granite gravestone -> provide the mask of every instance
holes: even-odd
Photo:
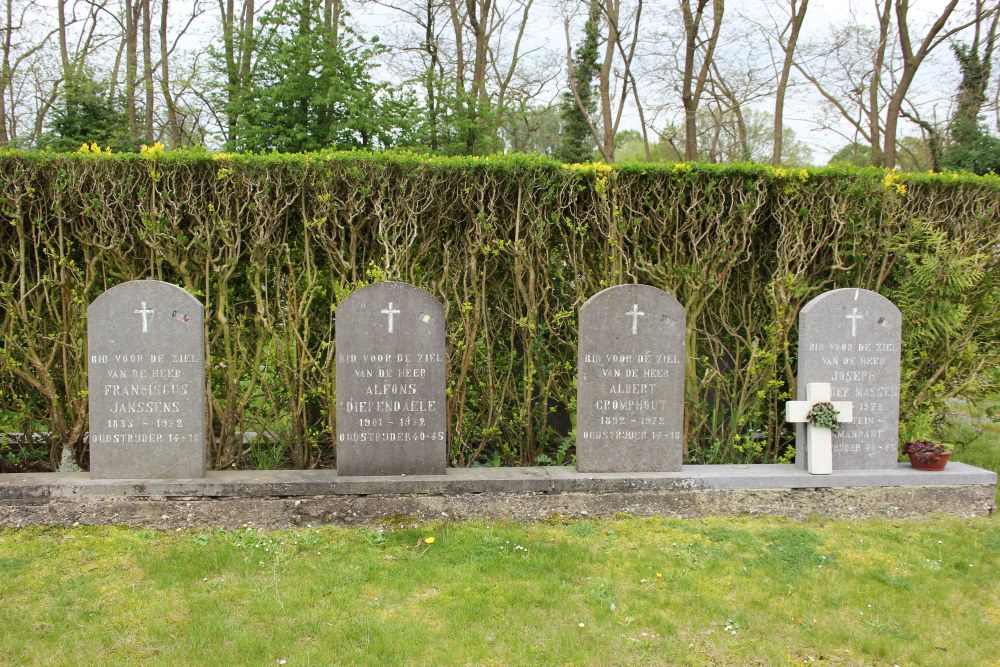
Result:
[[[444,307],[435,297],[414,286],[399,282],[384,282],[370,285],[354,292],[338,306],[336,314],[336,377],[337,467],[338,475],[444,474],[447,460],[446,371]]]
[[[172,479],[204,477],[205,471],[205,353],[202,303],[180,287],[153,279],[125,282],[103,293],[88,307],[88,354],[90,429],[89,435],[91,475],[95,478],[130,479]]]
[[[817,296],[803,307],[799,315],[797,398],[805,401],[807,383],[830,383],[832,401],[850,401],[853,405],[853,421],[843,425],[833,437],[833,470],[895,469],[898,456],[898,435],[901,335],[901,313],[886,297],[865,289],[846,288],[833,290]],[[796,464],[802,468],[808,467],[804,426],[797,427]]]
[[[648,285],[623,285],[605,289],[592,297],[580,308],[579,323],[577,414],[577,469],[582,472],[667,472],[681,470],[683,450],[683,410],[685,363],[685,312],[683,306],[668,293]]]

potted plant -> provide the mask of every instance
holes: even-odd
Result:
[[[909,457],[912,467],[917,470],[934,471],[943,470],[952,453],[951,445],[939,444],[929,440],[914,440],[906,443],[903,447],[903,452]]]

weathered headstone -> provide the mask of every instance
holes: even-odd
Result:
[[[205,471],[205,354],[202,304],[182,288],[161,281],[144,280],[122,283],[93,300],[88,309],[88,333],[90,430],[89,434],[91,475],[96,478],[131,479],[172,479],[204,477]]]
[[[430,294],[412,285],[399,282],[383,282],[367,286],[353,293],[338,306],[336,313],[336,359],[337,469],[339,475],[445,474],[447,459],[445,319],[443,305]]]
[[[577,469],[582,472],[667,472],[681,470],[683,451],[683,410],[685,363],[685,310],[669,293],[648,285],[622,285],[603,290],[589,299],[581,308],[579,318],[577,420],[576,425]]]
[[[899,396],[901,340],[901,314],[897,307],[883,296],[865,289],[846,288],[833,290],[817,296],[803,307],[799,315],[797,399],[806,400],[806,388],[809,383],[830,383],[832,401],[850,401],[853,405],[853,421],[840,427],[839,432],[833,435],[833,470],[895,469],[898,456]],[[801,468],[808,467],[804,426],[797,428],[796,463]]]

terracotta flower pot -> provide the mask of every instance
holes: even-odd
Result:
[[[952,453],[953,452],[946,452],[929,461],[920,461],[911,454],[908,455],[912,466],[915,469],[925,471],[940,471],[944,469]]]

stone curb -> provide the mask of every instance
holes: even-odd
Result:
[[[130,480],[92,479],[89,473],[37,473],[0,475],[0,500],[38,500],[91,497],[120,498],[306,497],[321,495],[352,495],[356,496],[412,494],[419,495],[503,493],[611,493],[639,491],[719,489],[729,490],[846,488],[859,487],[926,487],[976,485],[996,486],[997,473],[953,461],[943,472],[919,472],[903,462],[894,470],[837,471],[830,475],[812,475],[792,465],[773,464],[755,465],[686,465],[680,472],[660,473],[580,473],[569,467],[495,468],[449,468],[445,475],[427,475],[380,477],[369,476],[339,477],[335,470],[211,471],[202,479],[161,480]]]
[[[921,518],[944,513],[968,518],[994,513],[997,473],[952,462],[944,472],[920,472],[902,463],[894,470],[843,471],[824,476],[811,475],[790,465],[750,465],[686,466],[676,473],[580,473],[565,467],[451,469],[441,476],[339,477],[335,471],[213,471],[201,480],[93,480],[88,473],[0,474],[0,528],[33,525],[128,525],[171,530],[222,527],[289,528],[311,524],[370,525],[478,519],[532,521],[628,515],[681,517],[773,515],[799,519],[811,516],[847,519],[876,517]]]

